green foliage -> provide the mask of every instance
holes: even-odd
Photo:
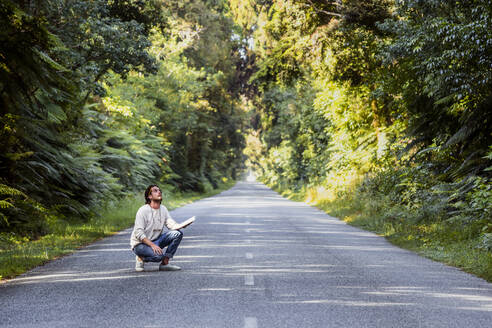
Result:
[[[3,185],[11,187],[27,196],[5,194],[1,200],[1,231],[13,231],[35,237],[45,232],[46,221],[62,219],[72,220],[93,218],[106,202],[144,188],[150,183],[168,184],[180,189],[208,191],[216,187],[221,179],[235,177],[242,161],[244,115],[236,88],[244,79],[236,70],[244,61],[239,51],[244,44],[232,35],[238,29],[228,17],[225,2],[187,2],[83,0],[23,1],[15,4],[7,0],[0,0],[2,30],[0,34],[0,82],[1,130],[0,171]]]
[[[65,210],[74,210],[80,213],[86,210],[85,194],[81,194],[78,199],[70,199],[78,190],[86,191],[90,183],[80,176],[81,183],[74,183],[75,176],[83,170],[78,165],[73,152],[68,145],[68,136],[63,127],[73,114],[73,106],[78,90],[70,72],[49,56],[53,49],[62,46],[58,39],[47,30],[45,19],[27,15],[8,1],[1,2],[3,28],[1,32],[2,44],[2,67],[0,84],[2,92],[0,100],[3,111],[1,119],[2,124],[1,137],[1,174],[7,184],[25,193],[29,198],[49,206],[56,204]],[[15,215],[16,219],[9,219],[10,224],[29,221],[30,213],[33,217],[33,226],[41,226],[34,221],[43,221],[43,215],[36,215],[36,206],[28,202],[20,202],[28,208],[18,207],[19,211],[12,210],[10,214]],[[76,185],[80,188],[72,191],[66,190]],[[40,201],[47,196],[44,202]]]
[[[107,4],[109,8],[109,12],[112,17],[116,17],[125,22],[134,21],[142,25],[145,29],[146,35],[154,27],[158,27],[162,30],[164,30],[167,24],[167,13],[162,2],[158,0],[108,0]]]
[[[7,230],[19,232],[23,233],[27,232],[31,234],[35,235],[46,228],[47,214],[47,210],[39,203],[30,198],[21,191],[4,184],[0,184],[0,231]],[[18,231],[16,227],[23,226],[23,231]],[[29,220],[33,216],[37,216],[38,220]]]
[[[492,32],[492,7],[489,1],[478,0],[476,1],[456,1],[452,2],[432,1],[400,1],[396,14],[400,19],[386,22],[383,26],[396,35],[395,39],[389,48],[390,60],[411,61],[414,72],[420,76],[420,81],[423,85],[423,91],[428,95],[437,99],[451,99],[455,100],[466,99],[475,106],[490,96],[490,89],[491,77],[488,73],[492,64],[490,55]]]
[[[492,185],[488,178],[474,177],[468,180],[461,189],[461,193],[455,192],[449,197],[453,202],[453,207],[452,216],[447,220],[452,224],[464,226],[474,226],[473,235],[479,235],[481,239],[481,243],[478,247],[488,250],[492,250],[491,238],[492,228]]]
[[[488,115],[491,96],[488,78],[490,74],[490,3],[476,0],[472,5],[460,1],[450,4],[439,1],[399,1],[393,4],[383,0],[323,3],[314,1],[291,1],[285,0],[268,6],[268,17],[263,16],[258,2],[248,5],[255,10],[256,16],[241,15],[240,8],[236,8],[238,20],[249,17],[255,21],[242,25],[251,26],[257,24],[264,32],[254,31],[259,56],[257,73],[253,77],[260,87],[258,112],[261,118],[260,139],[263,143],[263,160],[256,161],[267,183],[286,183],[298,189],[305,185],[317,185],[330,190],[339,190],[339,181],[348,181],[347,189],[352,189],[352,181],[383,184],[377,177],[380,172],[394,172],[403,176],[386,190],[388,194],[396,193],[399,197],[395,201],[410,221],[440,220],[451,215],[454,203],[462,201],[469,206],[472,199],[463,196],[472,175],[485,178],[490,159],[484,157],[490,144],[491,133]],[[457,39],[465,39],[458,46]],[[432,174],[436,179],[425,179]]]
[[[489,116],[491,100],[491,55],[492,7],[489,1],[456,1],[452,3],[437,1],[400,1],[394,19],[384,22],[380,27],[393,34],[394,39],[381,53],[389,67],[395,73],[394,78],[388,78],[382,89],[401,94],[409,119],[409,132],[415,140],[413,145],[421,148],[430,147],[438,147],[440,152],[453,154],[446,160],[453,168],[447,171],[458,176],[463,176],[478,169],[482,170],[486,163],[482,158],[491,140]]]
[[[223,176],[234,177],[235,172],[242,162],[241,149],[245,138],[240,134],[244,124],[243,113],[238,104],[231,96],[228,85],[235,82],[230,79],[234,71],[234,66],[229,66],[225,72],[209,66],[205,69],[197,69],[192,66],[188,57],[183,56],[186,52],[190,57],[192,53],[189,48],[196,50],[205,46],[201,43],[195,44],[200,28],[191,26],[188,21],[179,19],[168,21],[173,27],[173,32],[168,36],[162,35],[158,30],[153,30],[152,39],[154,44],[153,51],[159,61],[159,69],[156,75],[146,77],[138,74],[133,74],[125,81],[111,80],[113,99],[119,99],[134,109],[135,121],[141,116],[151,128],[151,132],[156,134],[161,139],[167,151],[162,155],[161,169],[164,173],[161,180],[182,189],[204,191],[217,184]],[[220,33],[214,37],[226,43],[222,48],[232,47],[220,31],[213,30],[209,33]],[[188,35],[187,39],[182,39],[182,35]],[[209,54],[213,57],[217,54]]]
[[[44,15],[50,24],[49,28],[51,32],[57,35],[63,43],[65,47],[54,49],[55,55],[63,61],[67,67],[77,75],[81,88],[89,94],[94,93],[101,95],[104,91],[100,84],[104,76],[111,70],[124,76],[132,69],[145,70],[150,72],[155,71],[155,61],[146,50],[150,45],[144,25],[140,21],[150,24],[153,18],[144,15],[152,13],[145,10],[139,12],[138,8],[145,6],[132,1],[116,2],[103,0],[91,1],[74,1],[52,0],[50,6],[39,8],[39,14]],[[123,8],[128,9],[123,13]]]

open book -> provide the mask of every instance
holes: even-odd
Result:
[[[192,217],[177,225],[179,226],[175,229],[178,230],[184,228],[191,224],[195,221],[195,216]]]

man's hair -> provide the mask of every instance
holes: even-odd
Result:
[[[151,200],[149,198],[150,192],[151,194],[151,189],[154,187],[158,187],[158,186],[154,184],[155,185],[149,185],[145,191],[144,195],[145,201],[146,204],[150,204],[151,202]]]

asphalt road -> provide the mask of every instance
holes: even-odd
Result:
[[[202,200],[170,212],[178,222],[196,214],[198,220],[184,231],[184,238],[173,262],[184,269],[177,272],[158,272],[158,264],[146,264],[146,272],[134,272],[135,257],[129,249],[130,229],[100,241],[73,254],[47,264],[0,286],[0,327],[266,327],[474,327],[492,327],[492,284],[456,269],[423,258],[393,246],[378,236],[349,226],[308,205],[287,200],[259,183],[240,182],[233,188],[214,197]]]

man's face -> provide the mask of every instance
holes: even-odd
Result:
[[[151,188],[149,196],[149,198],[152,202],[152,200],[157,201],[162,201],[162,193],[159,187],[155,186]]]

